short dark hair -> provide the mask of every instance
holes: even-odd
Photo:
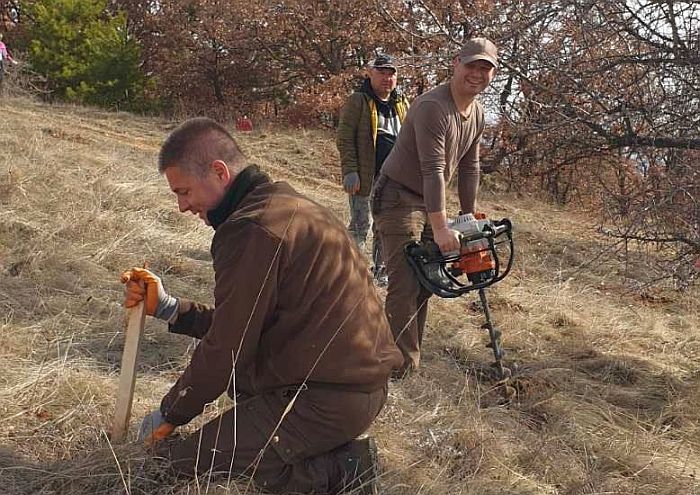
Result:
[[[167,137],[160,150],[158,160],[158,169],[161,174],[168,168],[175,166],[194,175],[202,176],[206,174],[209,165],[215,160],[222,160],[230,167],[241,165],[245,160],[245,156],[232,136],[222,125],[207,117],[198,117],[187,120],[180,125]]]

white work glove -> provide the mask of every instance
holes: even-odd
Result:
[[[344,175],[343,186],[347,193],[352,195],[357,193],[360,188],[360,178],[358,172],[352,172]]]
[[[161,279],[149,270],[141,268],[133,268],[126,271],[121,274],[121,281],[126,284],[124,307],[129,308],[137,306],[140,302],[145,300],[146,312],[147,314],[172,323],[177,319],[179,305],[178,300],[167,293],[164,288]]]

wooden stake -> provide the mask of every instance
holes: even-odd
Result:
[[[145,306],[142,301],[135,307],[126,309],[127,321],[124,350],[123,352],[117,399],[111,437],[112,441],[120,442],[124,440],[128,431],[131,410],[136,377],[136,367],[141,335],[143,331],[145,320]]]

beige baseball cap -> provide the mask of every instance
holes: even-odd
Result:
[[[465,42],[458,55],[458,57],[461,63],[469,63],[478,60],[484,60],[490,62],[494,67],[498,67],[498,50],[495,44],[488,40],[487,38],[472,38]]]

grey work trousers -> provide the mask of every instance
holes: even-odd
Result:
[[[432,240],[432,233],[425,208],[423,198],[381,174],[374,186],[372,197],[372,210],[384,251],[388,280],[385,310],[395,341],[404,358],[403,370],[418,368],[420,361],[420,349],[427,317],[428,307],[427,303],[431,293],[421,286],[405,258],[404,248],[407,243],[428,238]]]
[[[366,244],[368,233],[371,226],[373,234],[372,259],[372,268],[375,276],[377,276],[383,271],[385,264],[383,257],[381,240],[376,230],[376,222],[373,222],[370,210],[370,197],[356,194],[350,194],[349,199],[350,221],[349,220],[348,231],[359,247],[362,252]]]
[[[370,393],[339,390],[326,386],[319,388],[311,384],[301,389],[289,387],[242,399],[236,406],[211,421],[191,435],[181,438],[171,438],[158,444],[156,453],[170,460],[174,469],[181,474],[188,476],[201,475],[210,471],[218,476],[253,479],[260,488],[275,493],[313,493],[318,495],[334,493],[346,474],[343,469],[342,446],[364,432],[379,413],[387,398],[387,387]],[[292,400],[292,408],[284,413]]]

